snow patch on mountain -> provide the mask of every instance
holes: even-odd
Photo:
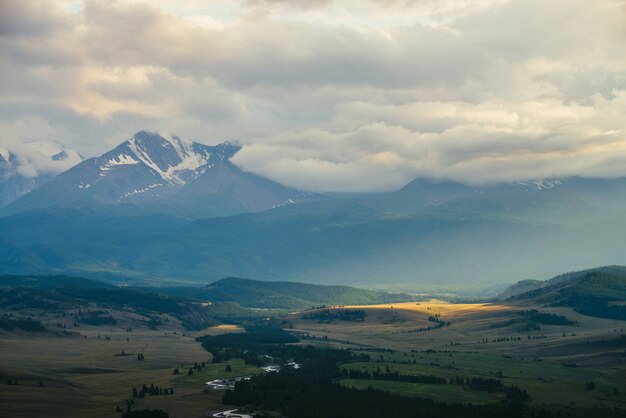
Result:
[[[13,204],[12,211],[53,206],[107,204],[147,204],[152,210],[172,211],[179,215],[198,217],[223,216],[238,213],[265,210],[277,205],[290,205],[311,198],[294,189],[287,188],[272,181],[241,170],[228,160],[241,149],[238,145],[227,142],[212,146],[184,140],[174,136],[166,138],[156,133],[141,131],[102,155],[88,159],[60,174],[47,187],[36,190]],[[52,144],[45,148],[41,147],[42,152],[60,159],[67,158],[66,151]]]
[[[563,183],[557,179],[553,180],[535,179],[535,180],[523,182],[524,181],[519,181],[518,184],[529,187],[535,188],[538,190],[548,189],[552,189],[559,185]]]
[[[103,165],[99,168],[103,171],[109,171],[112,167],[120,165],[130,165],[139,164],[139,161],[135,160],[130,156],[126,154],[121,154],[116,157],[109,160]]]
[[[145,192],[157,187],[161,187],[164,185],[161,183],[154,183],[142,189],[135,189],[132,191],[125,193],[124,195],[117,199],[118,204],[121,200],[122,200]]]
[[[8,161],[10,157],[9,151],[6,148],[0,147],[0,157],[6,161],[8,162]]]
[[[207,164],[211,158],[212,154],[205,149],[203,153],[194,152],[194,143],[181,140],[180,138],[176,137],[169,139],[155,135],[150,141],[146,141],[146,133],[139,133],[128,141],[128,147],[139,160],[156,172],[167,182],[172,185],[177,186],[186,184],[189,180],[185,179],[183,173],[195,172],[188,176],[193,180],[210,168]],[[154,147],[156,141],[160,141],[160,149]],[[155,159],[159,157],[160,162]]]

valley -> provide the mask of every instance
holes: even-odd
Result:
[[[218,379],[279,374],[264,366],[296,360],[306,366],[310,355],[330,349],[353,357],[340,360],[333,384],[366,392],[373,390],[407,399],[428,399],[443,403],[441,413],[459,402],[492,407],[516,395],[534,413],[542,408],[572,416],[586,416],[599,407],[620,411],[626,408],[626,321],[586,315],[569,306],[546,306],[538,292],[530,299],[517,296],[503,300],[462,303],[394,294],[394,302],[376,303],[375,298],[392,297],[345,287],[341,301],[332,287],[277,282],[269,287],[253,281],[226,281],[196,292],[197,299],[186,299],[192,288],[163,288],[168,293],[180,296],[158,295],[158,288],[123,288],[95,281],[68,277],[4,276],[0,282],[3,320],[0,324],[0,368],[2,372],[1,404],[10,405],[9,416],[82,416],[88,409],[90,417],[111,416],[127,410],[162,409],[172,417],[203,417],[239,408],[243,413],[278,413],[266,403],[242,405],[204,383]],[[593,269],[560,282],[582,287],[590,278],[607,293],[614,285],[611,277],[600,280]],[[24,325],[16,319],[25,317],[44,326]],[[304,298],[298,303],[288,295],[295,290]],[[146,384],[146,396],[133,394]],[[367,304],[348,302],[369,297]],[[228,334],[251,335],[244,338],[229,338]],[[222,302],[210,302],[210,292]],[[246,301],[246,308],[231,300]],[[340,304],[313,305],[332,301]],[[157,393],[148,393],[152,384]]]
[[[582,1],[560,0],[218,0],[0,0],[0,418],[626,418],[626,0]]]
[[[230,142],[209,146],[143,131],[99,157],[86,159],[0,209],[0,385],[0,400],[9,416],[79,416],[139,418],[230,416],[375,418],[404,416],[544,418],[621,415],[626,406],[626,267],[612,264],[626,253],[626,201],[622,198],[626,180],[570,178],[503,183],[474,187],[450,181],[416,178],[395,192],[326,194],[293,189],[241,169],[230,160],[241,148]]]

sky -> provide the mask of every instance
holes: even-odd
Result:
[[[0,0],[0,147],[18,152],[34,141],[57,141],[87,157],[101,154],[143,129],[209,144],[235,140],[244,147],[232,160],[242,168],[297,188],[316,191],[379,191],[396,189],[418,176],[477,184],[578,175],[596,177],[626,176],[626,0],[342,0],[157,1],[111,0]]]

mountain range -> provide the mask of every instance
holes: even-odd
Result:
[[[497,284],[547,276],[592,265],[623,264],[626,244],[626,178],[611,179],[569,178],[525,181],[476,187],[455,182],[417,178],[396,192],[333,196],[295,190],[241,169],[229,160],[240,148],[232,142],[209,146],[141,131],[101,157],[87,159],[0,210],[0,273],[72,273],[90,277],[158,283],[165,281],[208,282],[229,276],[266,280],[287,280],[317,283],[379,285],[402,290],[492,288]]]
[[[176,137],[167,139],[157,134],[142,131],[103,155],[85,160],[7,206],[3,213],[15,213],[27,210],[54,207],[132,206],[130,211],[145,210],[168,213],[173,212],[180,216],[203,217],[231,215],[236,213],[259,211],[309,198],[313,195],[292,189],[253,174],[244,172],[228,160],[241,148],[228,142],[213,146],[184,141]]]

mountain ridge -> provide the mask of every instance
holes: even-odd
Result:
[[[626,179],[589,179],[576,177],[501,184],[479,188],[449,181],[418,177],[397,192],[331,196],[300,192],[241,169],[229,160],[239,147],[230,143],[210,146],[170,139],[144,131],[98,158],[89,159],[13,203],[0,214],[0,273],[66,273],[148,280],[212,281],[229,275],[256,279],[351,284],[391,283],[425,285],[460,285],[469,280],[478,285],[492,285],[596,265],[621,264],[626,250]],[[40,202],[29,206],[29,199]]]
[[[315,195],[288,188],[264,178],[243,171],[230,162],[230,158],[241,149],[237,144],[226,142],[213,146],[184,141],[177,137],[169,139],[146,131],[140,131],[130,139],[98,157],[88,159],[60,174],[56,178],[13,202],[3,209],[3,214],[12,214],[27,210],[40,209],[48,207],[60,207],[127,204],[145,206],[144,210],[173,212],[185,215],[185,203],[193,207],[186,216],[224,216],[242,212],[262,210],[311,198]],[[245,184],[245,193],[239,193],[235,185]],[[164,201],[164,208],[159,207],[160,201]],[[203,200],[198,208],[197,200]],[[210,181],[212,177],[220,181]]]

